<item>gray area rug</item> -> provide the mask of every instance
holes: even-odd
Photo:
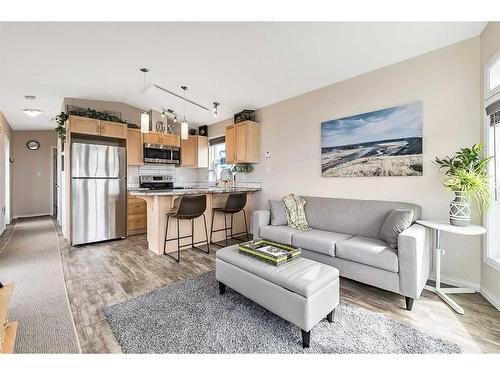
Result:
[[[460,347],[452,343],[433,337],[374,312],[343,302],[337,308],[333,324],[323,320],[311,331],[311,348],[302,350],[300,329],[261,307],[229,288],[223,296],[219,294],[214,272],[210,272],[196,278],[183,281],[121,303],[105,308],[105,314],[114,334],[125,353],[460,353]]]
[[[12,299],[8,314],[9,321],[19,321],[15,347],[15,353],[79,353],[80,349],[67,296],[60,255],[57,234],[50,216],[28,219],[23,219],[16,222],[12,235],[0,255],[0,282],[5,283],[15,282]]]

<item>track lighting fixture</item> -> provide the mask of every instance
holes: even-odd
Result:
[[[213,108],[212,110],[215,118],[216,117],[218,116],[218,108],[220,105],[220,103],[215,101],[213,103]]]
[[[164,109],[161,114],[161,117],[164,118],[165,116],[166,115]]]

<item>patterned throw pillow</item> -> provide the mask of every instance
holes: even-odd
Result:
[[[304,207],[306,202],[303,198],[298,196],[294,194],[290,194],[282,198],[286,208],[287,226],[291,228],[301,230],[305,230],[310,229],[305,215]]]

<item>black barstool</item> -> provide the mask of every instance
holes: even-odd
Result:
[[[244,209],[247,201],[247,193],[231,193],[228,197],[224,206],[220,208],[213,208],[212,217],[210,239],[210,243],[220,247],[224,247],[216,242],[212,242],[212,233],[217,232],[224,231],[225,242],[225,246],[228,247],[228,238],[238,239],[233,236],[237,236],[245,234],[248,242],[249,240],[249,235],[247,225],[246,213]],[[241,211],[242,211],[244,215],[245,228],[245,232],[233,233],[233,215]],[[224,228],[215,230],[213,229],[215,216],[215,212],[220,212],[224,214]],[[230,227],[227,227],[227,214],[231,215]],[[227,232],[230,229],[230,236],[228,237]]]
[[[204,213],[206,209],[206,195],[184,195],[177,199],[178,205],[174,202],[175,211],[167,213],[167,218],[165,234],[165,240],[163,252],[164,254],[169,256],[178,262],[180,262],[180,253],[181,247],[185,247],[189,246],[209,254],[209,244],[206,221]],[[203,216],[206,241],[202,241],[194,242],[194,219]],[[179,224],[180,220],[191,220],[191,235],[184,236],[180,237],[180,228]],[[168,234],[169,220],[171,217],[177,219],[177,237],[167,239]],[[178,255],[177,258],[166,252],[166,242],[177,240]],[[179,240],[191,237],[191,244],[181,245]],[[195,245],[207,242],[207,251],[195,246]]]

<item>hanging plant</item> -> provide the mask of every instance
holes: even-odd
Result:
[[[67,142],[66,141],[66,131],[65,122],[68,120],[69,116],[66,112],[62,112],[56,116],[53,120],[55,120],[57,124],[55,130],[58,137],[61,141],[63,143]]]

